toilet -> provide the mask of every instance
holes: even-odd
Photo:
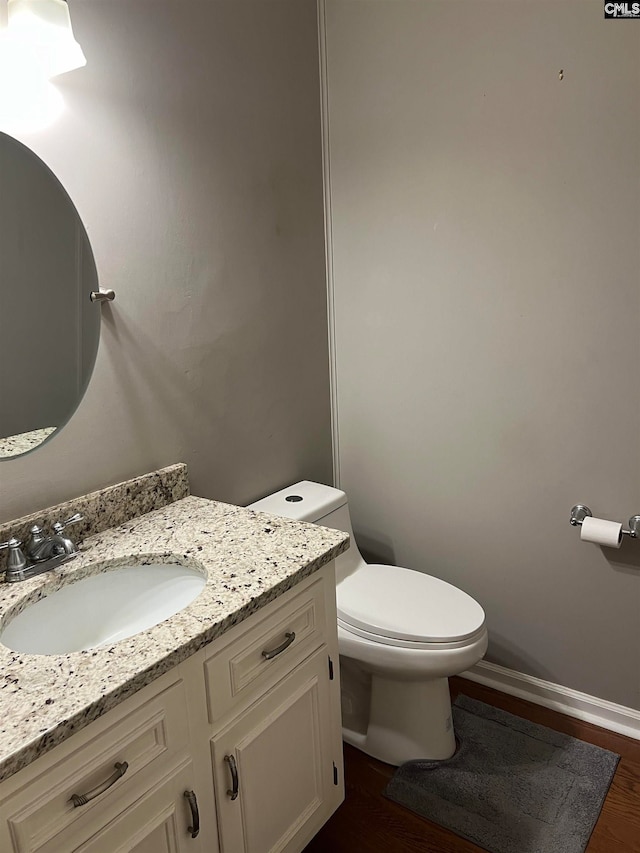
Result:
[[[445,759],[452,756],[456,747],[447,679],[475,665],[486,653],[488,638],[483,609],[471,596],[446,582],[426,574],[402,567],[366,563],[358,550],[352,530],[347,497],[343,491],[310,481],[302,481],[251,504],[249,509],[313,523],[350,533],[350,550],[336,558],[336,582],[343,727],[343,740],[382,761],[396,766],[410,759]]]

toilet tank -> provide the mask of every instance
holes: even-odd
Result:
[[[310,481],[302,481],[283,489],[249,505],[247,509],[283,516],[291,519],[315,523],[329,528],[347,532],[350,537],[350,547],[346,552],[336,558],[336,568],[338,580],[365,563],[358,549],[353,534],[346,493],[338,489]]]
[[[302,481],[272,494],[248,506],[249,509],[271,513],[293,519],[317,523],[323,518],[339,508],[347,505],[347,496],[343,491],[321,484],[309,481]]]

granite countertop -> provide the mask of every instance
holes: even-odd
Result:
[[[188,607],[162,623],[135,636],[101,648],[61,655],[19,654],[0,645],[1,684],[0,695],[0,780],[5,779],[164,673],[346,550],[349,542],[346,533],[190,496],[84,539],[76,559],[56,570],[17,584],[0,584],[0,628],[21,609],[75,579],[130,564],[170,561],[198,568],[208,575],[204,589]]]

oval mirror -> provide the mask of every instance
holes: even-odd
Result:
[[[90,379],[97,352],[100,330],[100,306],[90,300],[90,292],[98,290],[97,270],[86,231],[73,203],[53,172],[29,149],[10,136],[0,133],[0,460],[18,456],[35,448],[66,424],[78,406]]]

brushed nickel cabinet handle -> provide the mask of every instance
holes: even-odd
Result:
[[[192,819],[192,825],[188,827],[188,831],[191,835],[191,838],[195,838],[199,835],[200,828],[199,809],[198,811],[197,798],[195,792],[191,790],[186,790],[183,795],[187,800],[191,811]]]
[[[227,790],[227,794],[231,800],[237,799],[239,791],[239,780],[237,767],[235,759],[233,755],[225,755],[224,760],[229,766],[232,779],[232,788]]]
[[[72,794],[70,800],[76,808],[86,804],[100,795],[110,788],[113,784],[127,772],[128,766],[128,762],[116,762],[114,766],[116,771],[105,781],[84,794]]]
[[[267,660],[271,660],[286,650],[294,641],[296,636],[294,632],[289,632],[285,633],[286,640],[282,644],[274,649],[262,651],[262,656]]]

